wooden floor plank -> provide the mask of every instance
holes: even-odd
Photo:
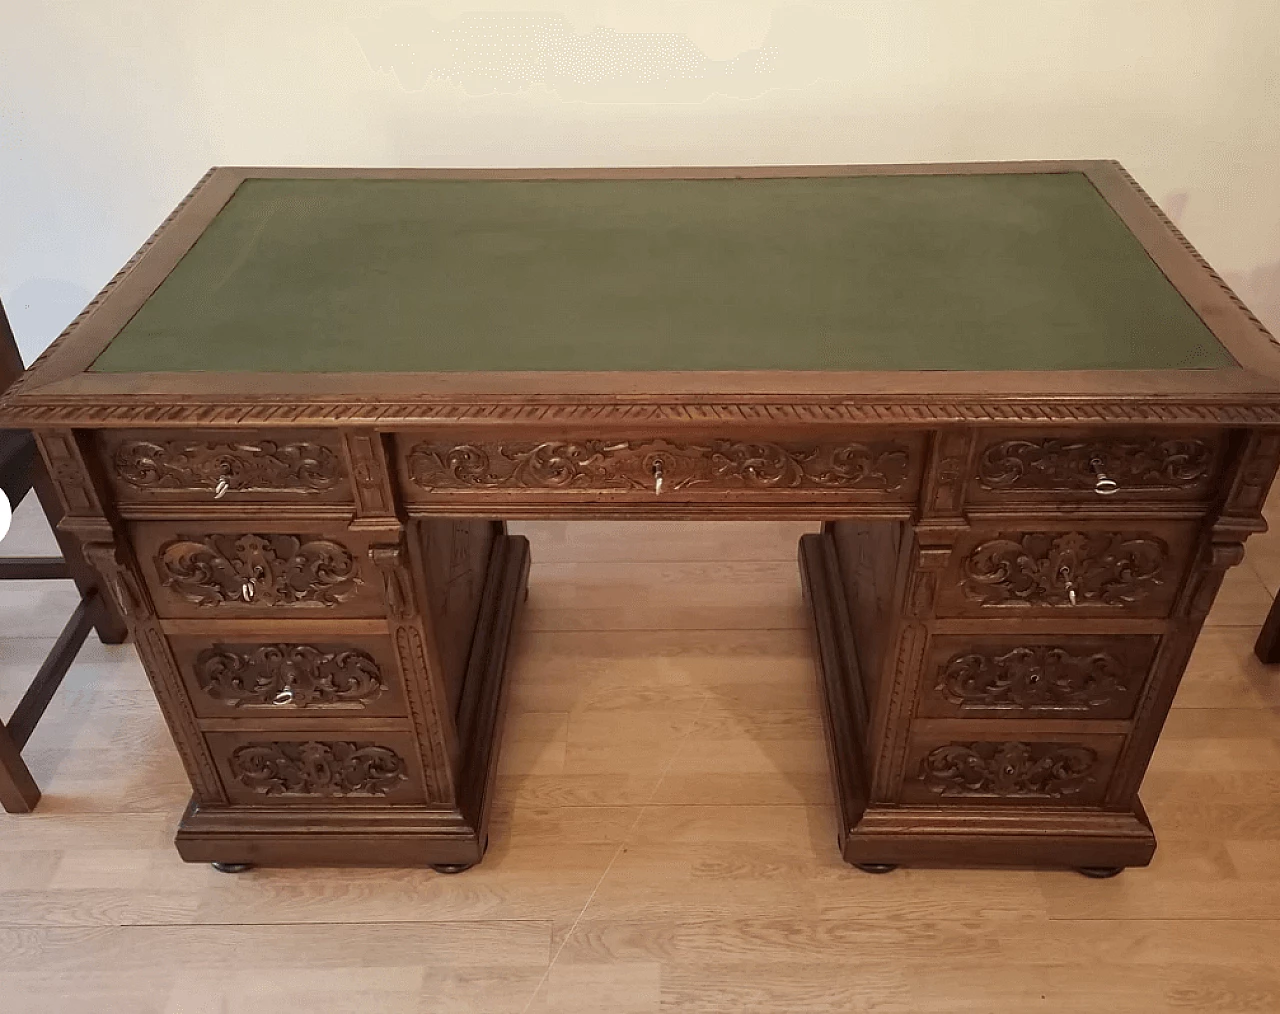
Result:
[[[410,1012],[911,1012],[1273,1011],[1280,1005],[1280,667],[1261,667],[1250,648],[1280,571],[1280,531],[1252,539],[1244,566],[1232,572],[1193,657],[1142,793],[1161,841],[1152,868],[1097,882],[1066,872],[910,870],[872,878],[840,862],[809,643],[794,560],[801,524],[521,524],[535,542],[530,611],[513,651],[510,709],[486,862],[457,878],[422,870],[259,870],[236,878],[178,861],[170,839],[188,793],[180,766],[133,650],[88,642],[26,750],[45,797],[35,815],[0,818],[0,1011],[221,1014],[291,1010]],[[0,707],[9,707],[56,632],[35,624],[20,637],[0,635]],[[40,603],[14,614],[36,621]]]

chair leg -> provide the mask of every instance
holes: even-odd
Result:
[[[1254,650],[1255,654],[1263,663],[1272,664],[1280,662],[1280,594],[1274,601],[1255,643]]]
[[[91,608],[98,594],[94,591],[89,598],[81,600],[22,698],[12,713],[8,725],[8,736],[20,751],[26,744],[44,713],[68,670],[75,660],[91,628]]]
[[[4,724],[0,721],[0,805],[9,813],[30,813],[40,798],[40,792],[17,747]]]

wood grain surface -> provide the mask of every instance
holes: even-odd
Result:
[[[1193,657],[1141,791],[1162,840],[1151,866],[1098,882],[1064,871],[907,870],[872,878],[840,861],[810,644],[793,555],[802,524],[673,523],[512,525],[534,542],[531,599],[512,662],[510,704],[487,858],[456,878],[425,870],[261,869],[236,878],[182,863],[172,848],[173,829],[190,789],[132,646],[103,647],[92,638],[27,749],[45,797],[33,816],[0,816],[0,1010],[39,1014],[91,1010],[104,1014],[238,1014],[284,1010],[410,1012],[928,1012],[1265,1011],[1280,1008],[1280,672],[1258,664],[1250,646],[1280,581],[1280,534],[1257,536],[1227,579]],[[0,589],[0,711],[9,707],[57,631],[61,587]],[[25,507],[3,551],[40,549],[42,536]]]

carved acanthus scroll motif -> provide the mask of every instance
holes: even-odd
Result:
[[[1002,654],[969,653],[953,655],[940,669],[935,689],[949,701],[965,709],[1033,709],[1084,711],[1109,704],[1126,691],[1131,678],[1124,664],[1113,655],[1102,651],[1077,656],[1062,648],[1048,644],[1016,648]]]
[[[245,492],[324,492],[336,486],[342,479],[341,460],[330,447],[310,442],[278,443],[266,440],[247,442],[200,442],[179,440],[159,442],[137,440],[125,443],[116,449],[112,461],[115,474],[120,480],[138,490],[187,490]]]
[[[1151,535],[1099,532],[1033,532],[985,541],[972,550],[962,566],[962,590],[966,597],[983,605],[1063,606],[1077,604],[1119,606],[1142,601],[1164,582],[1163,573],[1170,549],[1163,540]]]
[[[320,607],[335,606],[355,596],[362,582],[356,560],[345,547],[331,540],[279,534],[248,534],[240,535],[212,535],[197,539],[179,539],[161,547],[156,566],[166,587],[199,607],[230,603],[260,606],[282,605]]]
[[[1054,798],[1078,794],[1093,781],[1091,774],[1097,760],[1096,752],[1084,746],[1052,743],[994,742],[951,743],[935,748],[922,759],[918,777],[930,791],[943,796],[996,796],[1001,797],[1034,796]]]
[[[663,476],[663,489],[674,491],[706,486],[736,489],[863,488],[890,491],[901,488],[910,470],[907,446],[891,441],[800,448],[760,442],[713,441],[702,445],[654,441],[583,441],[483,445],[471,444],[449,445],[419,444],[409,454],[410,473],[416,485],[429,489],[553,488],[654,490],[655,465]]]
[[[366,742],[273,742],[249,743],[234,750],[230,758],[231,771],[239,781],[256,792],[269,796],[383,796],[407,779],[406,767],[403,759],[391,749]]]
[[[196,681],[209,696],[230,706],[278,706],[285,704],[300,708],[319,706],[366,706],[388,690],[379,667],[370,654],[354,649],[326,650],[310,645],[281,643],[239,650],[218,646],[205,650],[195,659],[194,670]]]
[[[1036,490],[1093,489],[1101,473],[1116,481],[1121,489],[1182,490],[1199,486],[1211,476],[1216,461],[1212,445],[1197,439],[1164,439],[1155,437],[1143,440],[1088,440],[1053,438],[1005,441],[986,447],[979,460],[979,483],[986,490]]]

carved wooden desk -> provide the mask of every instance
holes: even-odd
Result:
[[[503,528],[509,518],[805,518],[825,523],[799,546],[812,611],[845,859],[875,870],[901,863],[1069,865],[1100,873],[1149,861],[1155,842],[1137,792],[1184,666],[1225,570],[1239,560],[1280,460],[1280,356],[1264,330],[1116,163],[1084,162],[857,168],[518,172],[220,169],[210,173],[5,400],[0,424],[33,428],[62,495],[66,521],[123,609],[194,789],[176,841],[184,859],[222,863],[432,864],[454,870],[480,860],[500,724],[504,662],[528,570],[528,545]]]

